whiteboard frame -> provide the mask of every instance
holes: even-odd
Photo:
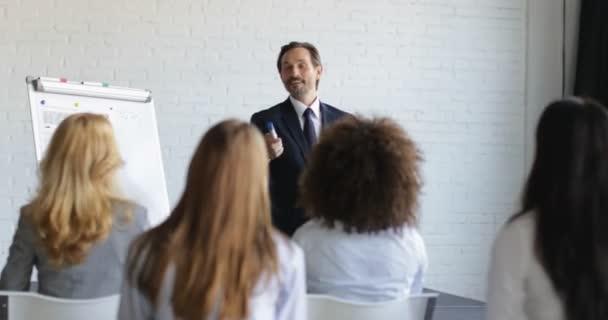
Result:
[[[151,143],[158,146],[155,152],[159,160],[160,169],[158,174],[162,180],[160,184],[162,194],[159,194],[157,189],[152,197],[160,197],[161,208],[151,208],[146,206],[146,201],[137,198],[131,197],[129,192],[125,192],[124,196],[128,199],[147,207],[149,219],[152,225],[162,222],[170,213],[170,207],[167,189],[167,185],[158,131],[156,112],[150,90],[137,89],[118,87],[111,87],[101,83],[78,81],[69,81],[59,78],[37,77],[28,76],[26,79],[32,124],[36,156],[39,164],[44,155],[46,145],[43,145],[41,128],[42,120],[38,118],[40,116],[36,99],[36,93],[45,92],[51,94],[81,96],[90,99],[100,100],[111,99],[128,101],[132,103],[141,103],[150,109],[152,121],[150,125],[155,133],[146,138],[151,139]],[[84,88],[98,87],[103,94],[103,88],[109,88],[114,94],[117,90],[134,91],[144,91],[148,92],[149,96],[145,101],[141,101],[122,99],[115,97],[108,97],[96,96],[87,94],[83,95],[79,95],[77,90],[72,90],[73,93],[53,92],[47,92],[41,88],[36,84],[40,79],[60,82],[64,82],[74,88],[75,85],[80,85]],[[146,186],[137,185],[141,189],[145,189]],[[158,210],[152,213],[151,210]],[[117,135],[116,139],[121,139]],[[81,111],[86,113],[86,110]]]

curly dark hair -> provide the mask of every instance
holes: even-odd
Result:
[[[369,119],[352,116],[338,121],[323,131],[317,144],[312,152],[300,179],[300,204],[311,218],[317,218],[332,229],[337,221],[343,224],[345,232],[372,233],[392,228],[397,230],[404,225],[416,225],[417,221],[416,213],[421,183],[419,172],[419,163],[422,159],[421,153],[412,139],[396,122],[387,118]]]

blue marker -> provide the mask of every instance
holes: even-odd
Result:
[[[272,122],[270,121],[269,120],[266,124],[267,129],[268,129],[267,133],[271,134],[271,135],[273,139],[277,139],[278,137],[278,136],[275,130]]]

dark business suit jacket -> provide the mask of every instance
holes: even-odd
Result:
[[[272,211],[273,225],[291,237],[298,227],[305,223],[307,219],[302,209],[296,207],[296,202],[298,186],[298,180],[310,150],[306,142],[296,111],[288,98],[283,102],[268,109],[253,114],[250,121],[264,133],[267,133],[267,122],[272,122],[277,134],[282,140],[284,150],[282,155],[270,162],[270,191],[272,202]],[[321,102],[320,107],[322,129],[333,122],[348,114],[332,106]]]

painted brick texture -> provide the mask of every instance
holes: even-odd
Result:
[[[326,71],[320,85],[320,99],[345,110],[369,116],[391,116],[400,122],[418,142],[425,156],[421,228],[429,251],[430,265],[427,287],[475,298],[483,298],[489,250],[497,229],[514,210],[524,174],[524,146],[526,53],[526,0],[314,0],[295,2],[272,0],[158,0],[102,1],[80,0],[0,0],[0,177],[0,261],[4,262],[20,206],[27,202],[36,188],[36,164],[24,77],[28,75],[45,75],[151,89],[154,95],[170,200],[174,203],[182,189],[186,167],[194,147],[204,130],[219,119],[234,117],[247,120],[254,111],[271,106],[287,98],[274,65],[280,46],[292,40],[310,41],[319,47]]]

